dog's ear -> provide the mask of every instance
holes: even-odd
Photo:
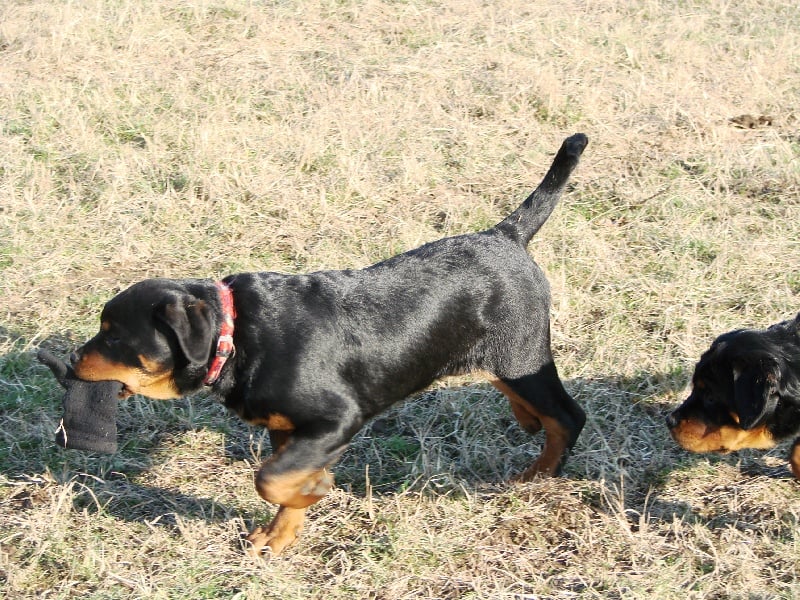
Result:
[[[766,416],[774,410],[777,403],[780,374],[779,366],[774,362],[764,362],[756,366],[750,366],[741,370],[734,368],[734,408],[739,418],[739,426],[745,430],[751,429],[761,422]]]
[[[204,301],[193,296],[186,296],[164,303],[156,308],[156,317],[169,326],[174,333],[182,351],[189,361],[194,364],[203,364],[209,360],[211,348],[216,333],[213,320],[211,307]]]

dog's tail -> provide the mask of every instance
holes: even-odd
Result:
[[[519,208],[498,224],[497,228],[523,245],[527,245],[535,234],[546,221],[554,209],[565,185],[578,162],[581,155],[588,143],[588,137],[581,133],[577,133],[565,139],[545,177],[536,189],[522,204]]]

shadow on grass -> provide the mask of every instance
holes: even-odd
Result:
[[[192,518],[221,523],[249,511],[232,499],[228,502],[148,484],[149,473],[162,467],[177,441],[195,431],[224,436],[224,458],[215,457],[212,472],[223,473],[233,462],[246,461],[253,467],[270,451],[264,436],[258,442],[267,446],[253,450],[254,431],[210,398],[197,397],[167,402],[136,398],[121,404],[118,427],[120,451],[111,457],[60,449],[53,443],[53,432],[61,412],[62,391],[46,367],[37,363],[33,352],[13,349],[0,359],[0,472],[10,487],[3,499],[16,511],[31,506],[39,484],[74,485],[73,506],[76,511],[100,511],[122,521],[142,521],[163,527],[176,527],[176,518]],[[544,436],[524,433],[515,422],[505,399],[487,384],[433,389],[393,408],[365,426],[335,468],[338,485],[357,494],[390,495],[413,490],[435,495],[458,495],[501,484],[530,464],[539,453]],[[668,400],[685,387],[686,374],[679,370],[671,373],[569,380],[564,384],[586,410],[589,419],[565,471],[569,479],[625,483],[624,506],[648,505],[649,518],[666,521],[690,518],[711,522],[687,505],[661,496],[671,472],[692,469],[696,463],[708,463],[709,457],[685,453],[671,441],[663,419],[676,403]],[[181,462],[183,472],[175,475],[178,480],[209,477],[207,470],[193,468],[200,458],[191,444],[176,449],[187,458]],[[744,472],[782,479],[789,473],[784,469],[754,467],[751,461]],[[43,344],[63,356],[71,346],[68,340],[51,340]],[[738,456],[714,457],[710,461],[736,465]],[[2,330],[0,335],[25,347],[20,338]],[[260,502],[251,487],[252,499]]]

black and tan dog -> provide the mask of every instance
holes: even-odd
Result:
[[[116,380],[124,383],[124,393],[166,399],[182,396],[207,386],[246,422],[268,427],[274,454],[259,469],[254,483],[261,498],[281,506],[269,527],[257,527],[248,537],[253,555],[267,548],[276,554],[296,540],[306,509],[326,494],[334,481],[326,469],[337,460],[353,436],[371,417],[443,376],[482,371],[510,400],[512,411],[522,427],[533,433],[544,427],[545,439],[542,455],[520,476],[521,480],[558,472],[585,423],[585,414],[562,386],[551,354],[549,320],[550,291],[545,277],[525,248],[550,215],[588,140],[578,133],[565,140],[541,184],[509,217],[487,231],[439,240],[361,270],[325,271],[298,276],[266,272],[235,274],[221,281],[156,279],[139,282],[108,301],[101,314],[101,331],[71,357],[77,377],[91,381]]]
[[[800,435],[800,314],[796,319],[778,323],[765,330],[735,330],[719,336],[701,357],[692,376],[692,392],[686,401],[666,418],[673,438],[683,447],[694,452],[729,452],[744,448],[769,449],[781,440]],[[794,442],[790,454],[790,467],[795,477],[800,479],[800,436]]]

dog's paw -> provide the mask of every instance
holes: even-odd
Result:
[[[270,544],[269,527],[257,527],[245,537],[246,543],[246,553],[253,558],[265,558],[276,553],[272,551]]]
[[[274,556],[280,555],[284,550],[295,544],[298,538],[296,534],[289,531],[275,531],[271,528],[259,527],[246,538],[250,545],[248,552],[251,556],[265,556],[265,554],[270,554]]]
[[[298,536],[285,531],[273,532],[271,527],[257,527],[245,538],[249,545],[247,549],[247,554],[253,557],[267,558],[269,555],[276,556],[295,543]]]
[[[281,507],[272,522],[267,526],[256,527],[245,539],[250,544],[246,552],[252,557],[262,557],[268,554],[276,556],[295,543],[302,529],[304,519],[305,509],[294,509],[286,507]]]
[[[561,473],[562,461],[555,461],[550,457],[540,456],[532,465],[519,475],[512,479],[513,482],[522,483],[526,483],[540,477],[558,477]]]

